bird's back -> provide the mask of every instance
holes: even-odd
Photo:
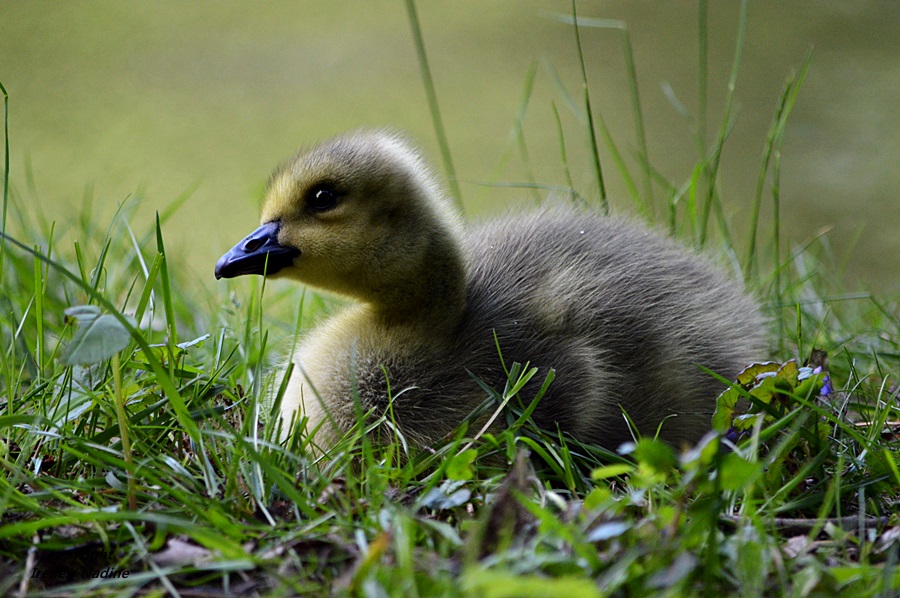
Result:
[[[613,448],[631,437],[623,415],[624,410],[643,434],[654,434],[661,420],[672,415],[662,428],[662,436],[674,442],[695,441],[709,428],[715,398],[723,386],[696,366],[701,365],[732,379],[744,365],[761,356],[764,323],[753,300],[705,259],[673,241],[626,220],[592,215],[578,210],[558,206],[518,215],[512,215],[472,227],[468,235],[469,273],[467,316],[451,358],[495,388],[503,386],[503,373],[493,336],[495,331],[504,362],[529,362],[541,371],[521,395],[526,403],[533,397],[548,370],[554,369],[557,377],[533,415],[539,424],[554,430],[557,426],[581,439]],[[458,364],[457,376],[465,378]]]

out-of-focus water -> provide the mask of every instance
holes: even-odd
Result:
[[[196,186],[193,196],[165,228],[174,261],[211,283],[214,259],[256,224],[256,205],[269,170],[300,145],[353,127],[390,125],[410,132],[436,161],[438,155],[403,3],[242,2],[192,3],[50,2],[0,3],[0,79],[9,91],[12,181],[19,204],[33,210],[36,196],[47,216],[66,229],[89,184],[93,185],[94,205],[108,217],[117,203],[140,188],[142,223],[184,191]],[[785,79],[813,48],[812,66],[788,125],[781,160],[782,228],[786,245],[801,246],[829,226],[828,238],[853,287],[900,291],[900,216],[897,118],[900,77],[897,45],[900,5],[893,0],[855,2],[752,2],[734,107],[737,118],[722,159],[721,188],[739,243],[757,180],[763,144]],[[594,190],[583,127],[554,82],[556,76],[572,94],[581,94],[572,28],[553,16],[570,10],[568,1],[490,2],[459,0],[451,3],[419,2],[419,14],[445,123],[470,213],[493,211],[532,194],[527,190],[492,187],[481,183],[529,179],[518,144],[511,140],[531,64],[537,69],[523,124],[532,177],[542,184],[565,184],[553,107],[560,111],[574,183],[587,195]],[[663,88],[667,88],[697,117],[697,8],[695,2],[622,2],[578,3],[581,16],[624,20],[633,45],[652,165],[675,185],[683,185],[696,162],[695,124],[677,111]],[[592,99],[630,166],[636,171],[636,146],[621,31],[582,29]],[[720,125],[738,21],[739,2],[709,2],[708,142]],[[614,205],[628,210],[622,181],[605,150],[604,163]],[[28,190],[26,164],[32,170],[36,191]]]

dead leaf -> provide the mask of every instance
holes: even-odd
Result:
[[[506,476],[488,507],[476,544],[478,548],[477,554],[479,559],[496,552],[508,549],[512,545],[523,543],[534,532],[535,519],[520,501],[519,496],[526,495],[536,478],[531,470],[528,450],[519,450],[512,468]]]

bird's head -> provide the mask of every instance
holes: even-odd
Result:
[[[412,282],[434,256],[434,244],[444,245],[446,251],[458,252],[459,216],[440,191],[427,166],[415,150],[396,135],[380,131],[363,131],[330,140],[300,153],[277,168],[270,178],[262,209],[261,225],[222,257],[215,266],[216,278],[229,278],[247,274],[261,274],[289,277],[322,289],[376,303],[393,288]]]

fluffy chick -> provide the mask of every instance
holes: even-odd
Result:
[[[216,278],[252,274],[285,277],[352,299],[352,304],[306,335],[293,356],[295,367],[283,400],[281,416],[286,430],[303,415],[319,446],[326,449],[357,422],[356,396],[364,412],[384,413],[392,397],[393,418],[407,439],[421,446],[443,438],[488,397],[472,376],[499,390],[507,380],[494,340],[495,333],[506,364],[528,361],[542,371],[520,392],[525,402],[535,395],[546,372],[553,368],[557,376],[532,415],[540,426],[613,449],[632,437],[624,411],[642,434],[655,434],[662,421],[661,436],[674,443],[693,443],[707,430],[721,384],[698,368],[698,364],[729,378],[763,352],[764,323],[755,302],[706,258],[631,220],[600,215],[559,203],[466,227],[418,152],[397,135],[382,131],[360,131],[327,141],[300,153],[277,168],[271,177],[262,210],[262,225],[218,261]]]

